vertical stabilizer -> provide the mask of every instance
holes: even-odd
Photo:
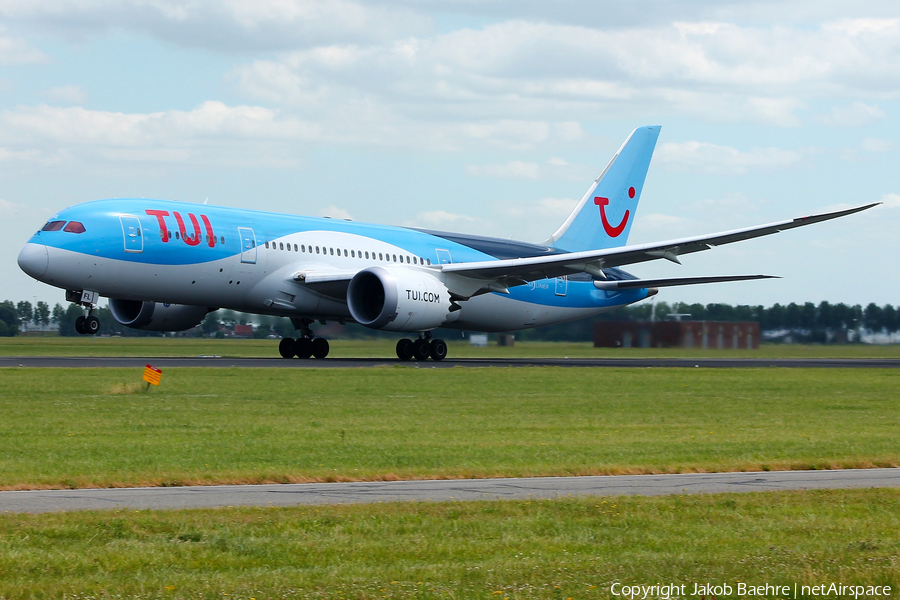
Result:
[[[546,241],[546,245],[571,252],[616,247],[626,244],[634,218],[649,165],[660,131],[660,126],[644,126],[634,130],[559,229]]]

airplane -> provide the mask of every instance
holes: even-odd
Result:
[[[106,298],[113,317],[125,327],[155,331],[183,331],[198,325],[208,313],[223,308],[242,312],[289,317],[300,337],[281,339],[278,351],[283,358],[325,358],[329,352],[328,340],[314,335],[311,326],[317,321],[355,322],[372,329],[409,334],[397,342],[396,353],[400,360],[443,360],[447,355],[446,341],[431,337],[436,327],[487,332],[512,331],[582,319],[643,300],[665,287],[772,278],[766,274],[640,279],[620,267],[660,259],[680,264],[679,257],[721,245],[759,237],[860,212],[879,203],[730,231],[639,245],[626,245],[660,129],[659,125],[635,128],[560,227],[541,244],[455,233],[142,198],[95,200],[61,210],[28,240],[17,258],[21,270],[39,281],[66,290],[66,299],[87,309],[74,325],[80,334],[97,334],[101,325],[94,312],[101,296]]]

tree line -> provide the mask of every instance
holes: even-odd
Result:
[[[591,340],[594,323],[622,321],[688,319],[698,321],[757,321],[763,331],[787,330],[804,332],[809,341],[823,341],[829,338],[823,334],[862,329],[874,332],[894,333],[900,330],[900,310],[889,304],[882,306],[872,303],[865,306],[826,302],[764,306],[751,305],[667,303],[663,301],[634,305],[580,321],[516,332],[517,338],[525,340]],[[84,309],[72,303],[65,307],[58,303],[51,309],[47,303],[39,301],[34,305],[27,301],[14,302],[7,300],[0,303],[0,336],[13,336],[33,326],[48,326],[54,322],[61,336],[75,336],[74,319],[84,314]],[[245,314],[227,310],[221,310],[209,314],[194,332],[198,335],[216,335],[221,324],[256,324],[255,337],[265,337],[270,334],[286,337],[292,335],[294,331],[289,319]],[[152,336],[160,333],[130,329],[118,323],[105,306],[95,312],[101,320],[102,333],[126,336]],[[376,336],[380,333],[359,326],[347,325],[341,337],[357,337]],[[447,332],[443,336],[450,338],[459,336],[459,332]]]

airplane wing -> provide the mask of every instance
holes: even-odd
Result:
[[[871,208],[879,202],[849,209],[797,218],[769,224],[712,234],[679,239],[649,244],[633,245],[614,248],[528,258],[435,265],[431,268],[485,282],[485,287],[494,292],[532,281],[583,272],[605,279],[602,269],[661,259],[666,259],[679,264],[679,256],[709,249],[713,247],[772,234],[791,229],[845,216]]]

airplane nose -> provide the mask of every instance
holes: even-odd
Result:
[[[44,275],[47,270],[49,261],[48,254],[46,246],[42,243],[34,241],[29,241],[23,248],[20,253],[17,260],[18,264],[23,271],[37,280]]]

